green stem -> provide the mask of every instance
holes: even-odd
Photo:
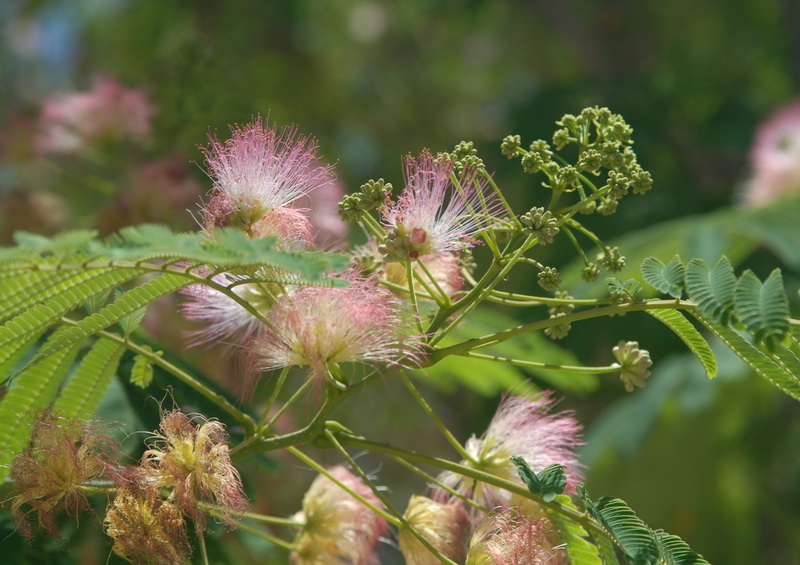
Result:
[[[262,429],[265,422],[268,417],[269,413],[274,405],[285,381],[290,370],[290,366],[286,366],[282,371],[266,406],[257,426],[258,429]],[[269,427],[266,428],[268,431]]]
[[[441,482],[436,478],[404,459],[396,456],[388,456],[393,460],[400,465],[406,468],[425,479],[428,483],[432,484],[445,491],[452,496],[458,498],[468,505],[481,512],[488,513],[492,510],[483,506]]]
[[[555,305],[570,304],[578,306],[592,306],[607,305],[614,302],[612,298],[598,299],[590,299],[560,298],[530,295],[493,290],[487,300],[499,303],[521,306]]]
[[[338,433],[337,438],[338,442],[344,446],[359,448],[393,457],[398,457],[455,473],[505,490],[518,495],[535,501],[542,506],[560,513],[573,521],[610,539],[609,534],[597,523],[586,514],[566,508],[555,502],[547,502],[539,495],[534,495],[524,486],[471,467],[436,457],[426,455],[416,452],[395,447],[389,444],[376,442],[347,433]]]
[[[232,511],[210,503],[198,501],[197,506],[203,511],[218,517],[223,517],[230,515],[240,518],[245,518],[269,524],[280,525],[294,527],[302,527],[305,523],[290,519],[265,515],[251,512],[237,511]]]
[[[443,290],[433,274],[430,271],[424,261],[420,259],[417,264],[433,285],[437,292],[435,293],[425,281],[424,278],[415,272],[415,276],[420,283],[430,295],[433,295],[436,302],[440,307],[449,307],[452,303],[449,297]]]
[[[411,261],[405,261],[406,272],[408,285],[408,289],[413,310],[415,322],[418,328],[419,334],[424,334],[420,314],[419,308],[416,296],[416,291],[414,283],[414,271],[411,264]]]
[[[517,231],[522,231],[523,227],[513,210],[508,203],[499,188],[494,181],[493,177],[487,171],[483,170],[483,175],[496,195],[508,214],[513,220]]]
[[[617,364],[613,364],[609,366],[579,366],[561,365],[508,358],[492,355],[482,354],[469,351],[458,354],[461,356],[511,364],[516,366],[543,369],[565,371],[577,373],[599,374],[619,372],[621,367]]]
[[[201,565],[209,565],[209,563],[205,540],[203,533],[197,524],[195,522],[195,531],[199,549],[200,547]]]
[[[417,402],[432,421],[448,441],[462,458],[475,463],[474,457],[467,452],[461,444],[452,434],[449,430],[439,418],[419,392],[404,372],[400,372],[399,376]]]
[[[137,354],[147,358],[153,365],[157,365],[171,374],[180,381],[193,389],[227,413],[243,426],[248,434],[255,432],[255,422],[251,417],[237,408],[221,395],[215,392],[186,372],[156,353],[112,332],[103,330],[94,332],[100,336],[120,344]],[[78,322],[62,316],[62,322],[69,325],[77,325]]]
[[[362,223],[366,229],[374,235],[377,239],[381,241],[385,238],[387,234],[385,230],[378,221],[373,218],[368,212],[363,212],[358,218]]]
[[[554,325],[570,323],[593,318],[622,314],[628,312],[675,308],[676,309],[693,310],[696,306],[695,302],[675,300],[652,300],[647,302],[615,305],[577,312],[556,318],[538,321],[470,340],[451,346],[435,350],[426,357],[424,366],[431,366],[449,355],[459,354],[506,340],[525,333],[541,330]]]
[[[414,527],[405,518],[391,503],[386,496],[381,493],[369,479],[364,471],[359,467],[346,450],[338,441],[335,436],[330,430],[326,430],[326,435],[336,448],[359,476],[364,484],[368,485],[374,494],[392,514],[393,519],[392,524],[399,529],[404,528],[408,530],[413,536],[441,562],[450,565],[458,565],[442,554]]]
[[[259,432],[265,435],[268,431],[286,411],[290,407],[311,387],[314,381],[314,377],[309,377],[281,407],[276,413],[263,427],[259,426]],[[288,367],[282,372],[282,376],[287,372]]]
[[[288,447],[287,450],[310,467],[330,480],[375,514],[382,517],[398,528],[401,524],[397,517],[376,506],[332,475],[329,471],[312,459],[294,447]],[[364,485],[371,485],[371,481],[366,480]],[[327,436],[332,435],[326,430],[325,435]],[[334,443],[338,446],[338,441]]]
[[[273,544],[289,551],[294,551],[295,548],[293,544],[275,536],[269,534],[259,529],[240,522],[237,527],[240,529],[268,541]]]

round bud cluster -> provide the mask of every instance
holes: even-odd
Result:
[[[563,323],[545,328],[544,333],[553,340],[557,340],[564,339],[568,335],[571,328],[571,323]],[[566,316],[566,313],[558,313],[558,314],[550,316],[550,319],[557,319]]]
[[[599,265],[596,263],[588,263],[584,268],[581,273],[581,277],[584,281],[588,282],[592,282],[596,281],[599,275]]]
[[[599,199],[596,209],[597,212],[604,216],[608,216],[613,214],[616,212],[618,205],[618,201],[609,197]]]
[[[383,178],[376,180],[371,180],[360,186],[360,192],[345,196],[343,200],[339,203],[339,214],[342,220],[346,222],[351,222],[355,220],[364,212],[374,209],[383,204],[393,188],[391,183],[386,183]]]
[[[601,167],[603,162],[602,155],[598,150],[591,148],[582,152],[577,163],[578,170],[585,171],[592,173],[596,173]]]
[[[505,137],[501,145],[501,154],[505,156],[509,159],[516,157],[521,146],[521,137],[518,135],[510,135]]]
[[[606,249],[605,253],[601,254],[598,258],[598,262],[606,268],[609,272],[614,273],[621,271],[624,268],[626,261],[625,257],[620,254],[618,247],[611,247]]]
[[[620,341],[618,345],[614,347],[612,351],[620,366],[621,371],[620,377],[628,392],[632,392],[635,387],[643,387],[650,374],[649,368],[653,365],[648,351],[639,348],[638,342],[634,341]]]
[[[432,252],[427,232],[423,229],[419,228],[414,228],[410,230],[400,223],[387,236],[383,244],[378,247],[379,252],[383,254],[386,261],[396,261],[415,260],[422,256]]]
[[[553,239],[560,231],[557,225],[558,222],[551,212],[541,207],[535,207],[520,217],[520,221],[525,228],[526,233],[534,235],[538,238],[539,244],[543,245],[553,243]]]
[[[538,282],[541,288],[547,291],[552,291],[557,290],[561,283],[560,275],[555,267],[544,267],[537,275]]]
[[[623,175],[613,170],[609,172],[608,179],[608,184],[609,190],[608,195],[611,199],[618,200],[627,194],[630,184],[629,179]]]

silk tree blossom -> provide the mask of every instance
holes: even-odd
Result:
[[[204,420],[196,426],[190,417],[177,410],[164,414],[160,426],[160,432],[154,434],[149,447],[142,456],[140,466],[132,468],[123,477],[123,483],[146,487],[156,492],[164,488],[172,489],[172,497],[179,508],[202,527],[205,522],[205,516],[198,505],[198,501],[216,505],[224,515],[224,520],[231,525],[235,524],[234,514],[246,510],[249,504],[244,493],[239,473],[231,462],[224,425],[215,420]]]
[[[413,333],[413,319],[402,311],[400,299],[379,285],[376,278],[359,279],[352,275],[348,277],[350,284],[345,288],[313,287],[302,288],[274,305],[267,316],[269,324],[255,341],[254,349],[258,358],[257,365],[262,371],[292,366],[310,367],[315,374],[324,375],[334,364],[354,362],[372,364],[414,364],[419,360],[421,346],[420,337]]]
[[[39,120],[40,132],[35,141],[37,150],[40,154],[66,154],[79,152],[89,146],[126,139],[145,142],[152,135],[152,119],[157,111],[143,90],[126,88],[116,80],[107,78],[96,81],[92,89],[87,92],[77,92],[58,95],[43,102]]]
[[[761,206],[792,192],[800,192],[800,99],[779,109],[760,126],[756,134],[754,143],[750,153],[750,159],[753,175],[747,184],[744,194],[744,204],[751,206]]]
[[[202,284],[188,286],[181,291],[188,299],[181,305],[181,312],[186,319],[204,324],[198,329],[189,331],[190,345],[194,346],[232,340],[242,343],[247,342],[257,335],[263,324],[257,317],[231,298],[218,290]],[[232,292],[247,302],[262,314],[266,314],[277,296],[283,294],[284,290],[282,286],[277,284],[262,284],[244,283],[231,287]],[[213,276],[211,281],[227,287],[239,280],[236,275],[223,273]]]
[[[291,562],[296,565],[323,565],[328,564],[371,565],[377,563],[375,548],[380,538],[387,530],[386,520],[375,513],[328,477],[321,474],[315,478],[303,499],[302,510],[293,517],[304,524],[293,544],[294,549],[291,554]],[[328,473],[346,487],[377,508],[382,508],[382,504],[369,487],[348,470],[340,465],[328,469]]]
[[[462,563],[465,557],[469,517],[460,499],[450,503],[437,502],[427,497],[413,495],[410,499],[403,518],[414,528],[434,547],[443,555],[458,563]],[[438,565],[441,561],[432,553],[406,528],[401,528],[398,537],[398,543],[407,565]]]
[[[333,179],[332,167],[318,164],[317,143],[311,138],[298,135],[296,128],[290,127],[279,130],[266,124],[260,117],[242,127],[232,128],[232,137],[224,142],[210,135],[210,147],[204,150],[209,175],[214,182],[212,197],[204,209],[206,227],[232,226],[241,228],[254,237],[288,233],[314,233],[306,215],[286,207],[317,188],[329,184]],[[283,210],[276,216],[269,216],[277,210]]]
[[[546,518],[534,519],[515,510],[506,510],[500,513],[488,515],[478,526],[472,539],[466,561],[466,565],[565,565],[569,563],[566,552],[558,546],[551,522]]]
[[[503,400],[483,436],[479,438],[473,436],[465,443],[465,449],[471,458],[460,463],[522,485],[515,465],[510,460],[511,456],[522,456],[533,470],[538,473],[551,464],[565,465],[568,479],[567,488],[572,490],[581,477],[580,466],[574,448],[581,444],[580,438],[581,426],[569,411],[550,413],[554,403],[547,391],[531,398],[519,396],[509,397]],[[451,472],[443,472],[439,478],[440,482],[488,508],[508,508],[512,499],[509,492]]]
[[[474,244],[473,236],[493,223],[493,216],[500,208],[500,204],[494,193],[486,189],[486,181],[478,179],[477,171],[466,166],[457,179],[457,184],[453,184],[454,164],[448,159],[438,159],[426,150],[417,159],[409,155],[406,159],[406,186],[396,202],[386,202],[381,211],[388,236],[380,250],[391,260],[401,260],[414,259],[434,253],[455,253]]]

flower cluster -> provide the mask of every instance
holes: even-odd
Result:
[[[380,509],[382,505],[372,490],[347,469],[341,466],[336,466],[327,470],[327,476],[322,474],[317,476],[303,498],[302,510],[293,517],[303,524],[293,544],[292,563],[299,565],[316,565],[326,563],[345,563],[353,565],[370,565],[377,562],[375,551],[376,544],[387,528],[386,521],[364,505],[364,501]]]
[[[105,78],[97,81],[91,91],[60,95],[43,102],[40,119],[40,132],[36,141],[38,152],[42,154],[70,154],[98,144],[128,139],[141,142],[147,140],[152,132],[152,119],[157,112],[145,93],[138,89],[127,89],[116,80]]]
[[[752,176],[746,187],[744,195],[744,203],[749,206],[760,206],[791,193],[800,191],[800,101],[796,101],[779,109],[758,128],[750,155],[750,162],[752,169]]]

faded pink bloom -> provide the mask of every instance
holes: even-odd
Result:
[[[747,184],[744,196],[744,203],[749,206],[760,206],[790,193],[800,191],[800,99],[777,110],[758,128],[750,155],[750,160],[754,175]]]
[[[433,253],[455,253],[474,244],[472,237],[493,222],[492,216],[500,207],[494,193],[486,190],[486,182],[478,179],[476,171],[466,168],[458,178],[458,186],[454,185],[452,179],[454,165],[447,160],[438,159],[426,150],[417,159],[409,155],[406,159],[406,186],[396,202],[388,202],[381,208],[384,224],[389,233],[381,249],[391,260],[415,259]]]
[[[436,286],[431,282],[429,276],[418,263],[423,263],[436,282],[439,288],[446,296],[451,296],[462,289],[465,281],[461,273],[461,265],[457,256],[450,253],[435,253],[420,258],[414,264],[414,272],[430,287],[436,290]],[[391,262],[384,265],[384,271],[386,280],[404,287],[408,287],[408,279],[405,267],[401,263]],[[423,285],[418,282],[414,286],[417,292],[427,292]]]
[[[215,420],[204,420],[196,426],[190,417],[177,410],[164,414],[160,426],[160,432],[154,434],[141,460],[141,465],[123,477],[126,481],[140,486],[144,485],[156,492],[163,488],[171,488],[174,499],[181,510],[200,524],[204,525],[205,515],[198,506],[198,502],[214,503],[225,513],[224,520],[231,525],[235,524],[234,513],[246,510],[249,504],[243,490],[239,474],[230,459],[227,438],[223,424]]]
[[[254,346],[260,369],[268,370],[290,366],[308,366],[318,375],[324,375],[331,366],[340,363],[355,362],[373,364],[415,363],[420,354],[420,337],[412,333],[412,319],[402,315],[400,300],[389,291],[379,286],[375,278],[357,279],[351,276],[349,286],[343,288],[313,287],[302,288],[273,306],[268,315],[269,326],[258,337]]]
[[[128,89],[114,79],[102,79],[95,82],[92,90],[59,95],[44,101],[39,119],[41,132],[35,141],[38,152],[42,154],[57,153],[65,154],[78,152],[88,146],[128,139],[141,142],[147,140],[152,133],[152,119],[157,111],[142,89]]]
[[[291,554],[292,563],[298,565],[345,564],[352,565],[370,565],[376,563],[375,547],[381,536],[385,534],[387,527],[385,519],[375,514],[330,478],[320,474],[315,478],[303,499],[303,510],[293,517],[304,524],[293,544],[294,549]],[[382,504],[369,487],[343,466],[336,466],[327,470],[336,480],[376,507],[383,508]]]
[[[516,510],[507,510],[503,512],[487,516],[477,528],[470,545],[466,560],[466,565],[566,565],[570,562],[565,551],[557,547],[556,536],[551,523],[547,518],[534,519]]]
[[[349,224],[343,221],[339,215],[338,206],[345,193],[344,187],[336,178],[320,187],[298,200],[295,204],[300,208],[309,210],[310,220],[315,230],[315,235],[314,239],[317,245],[328,248],[337,245],[347,237],[349,230]]]
[[[543,392],[531,398],[519,396],[509,397],[503,400],[482,438],[473,436],[466,442],[465,448],[471,459],[460,463],[523,485],[516,467],[509,459],[513,456],[522,456],[534,472],[539,472],[553,463],[566,466],[567,488],[572,490],[581,477],[580,466],[574,448],[580,444],[581,426],[569,411],[550,413],[553,403],[548,392]],[[440,482],[490,509],[508,507],[511,499],[511,493],[451,472],[444,472],[439,477]]]
[[[241,228],[254,238],[266,235],[290,236],[294,234],[313,234],[313,228],[304,214],[281,213],[269,218],[269,214],[285,207],[314,190],[331,182],[333,178],[332,167],[318,165],[317,144],[312,138],[298,136],[296,127],[284,128],[279,131],[265,124],[261,118],[256,118],[253,122],[242,127],[232,128],[232,137],[223,143],[210,135],[210,147],[204,150],[209,176],[215,181],[212,197],[204,209],[206,227],[232,226]],[[298,227],[287,226],[287,222],[302,225]],[[300,248],[308,245],[304,240]]]
[[[12,514],[26,538],[31,535],[31,526],[28,517],[31,512],[36,513],[38,524],[52,535],[57,535],[56,514],[63,511],[75,519],[81,511],[89,509],[90,505],[80,487],[82,483],[100,478],[112,467],[109,456],[114,450],[111,438],[100,432],[94,424],[88,421],[64,416],[48,411],[40,415],[35,423],[28,448],[13,460],[10,474],[16,493],[11,504]]]
[[[469,522],[468,516],[461,501],[446,503],[437,502],[427,497],[414,495],[410,499],[404,517],[409,524],[414,528],[434,547],[445,556],[457,563],[462,563],[466,552],[466,539]],[[403,527],[398,534],[398,543],[407,565],[438,565],[441,561],[432,553],[407,529]]]
[[[181,312],[186,319],[203,324],[199,329],[188,331],[191,346],[230,341],[246,342],[257,334],[263,324],[252,314],[239,304],[218,290],[202,284],[187,286],[182,292],[188,298],[181,306]],[[266,313],[272,305],[277,288],[267,288],[275,285],[258,285],[247,283],[234,286],[232,291],[262,313]],[[226,273],[213,276],[212,281],[224,286],[231,285],[237,281],[237,276]]]

